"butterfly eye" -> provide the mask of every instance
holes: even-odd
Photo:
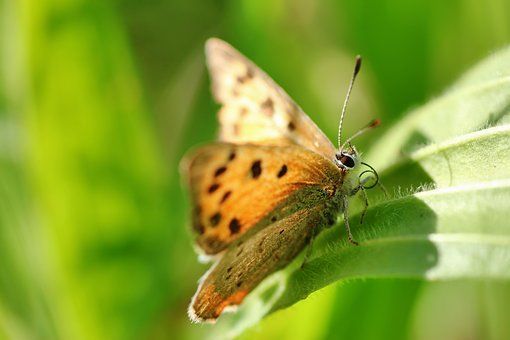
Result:
[[[344,153],[340,153],[342,154],[336,154],[336,159],[339,161],[340,165],[348,169],[351,169],[355,167],[355,162],[353,157],[348,154]]]

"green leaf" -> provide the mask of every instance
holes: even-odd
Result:
[[[422,173],[422,183],[436,183],[438,188],[401,197],[372,206],[368,210],[363,227],[358,227],[359,216],[351,216],[351,223],[354,227],[354,235],[362,244],[358,247],[351,246],[342,234],[344,229],[343,224],[323,233],[314,244],[314,254],[303,270],[299,260],[284,271],[275,274],[256,290],[233,319],[225,318],[224,322],[231,331],[238,332],[261,319],[265,315],[289,306],[305,298],[314,292],[338,280],[357,278],[417,278],[429,280],[464,279],[510,279],[510,170],[510,124],[487,129],[449,140],[443,143],[430,145],[412,153],[408,159],[395,165],[382,174],[382,179],[395,186],[408,176],[416,181]],[[236,327],[231,326],[234,319]]]
[[[272,310],[288,306],[307,296],[312,292],[340,279],[350,277],[417,277],[431,280],[461,278],[483,278],[510,279],[510,229],[508,225],[510,203],[510,179],[492,182],[428,191],[381,204],[371,209],[367,215],[367,224],[356,235],[361,242],[361,247],[353,247],[346,243],[338,241],[339,235],[338,229],[326,233],[321,241],[324,250],[302,270],[293,271],[288,278],[285,292],[278,300]]]
[[[456,136],[475,131],[487,124],[499,122],[508,112],[510,107],[510,48],[507,48],[495,54],[472,69],[443,95],[423,106],[410,112],[407,116],[387,130],[385,134],[381,137],[367,155],[366,159],[380,171],[395,163],[402,158],[402,152],[407,153],[419,143],[440,142]]]
[[[384,185],[388,187],[408,187],[432,183],[437,187],[445,187],[478,182],[488,180],[506,179],[510,177],[510,149],[509,145],[510,135],[510,125],[502,125],[454,138],[444,143],[430,145],[410,154],[408,158],[399,162],[388,169],[382,174]]]

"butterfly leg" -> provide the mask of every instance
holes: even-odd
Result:
[[[314,238],[315,240],[315,228],[312,228],[310,240],[306,250],[304,258],[300,268],[303,269],[305,265],[310,257],[312,253]]]
[[[352,243],[354,245],[358,245],[360,244],[356,241],[354,239],[351,232],[348,217],[348,200],[347,196],[342,196],[343,205],[343,209],[344,223],[348,237],[350,243]]]
[[[360,224],[363,224],[364,218],[366,214],[367,210],[369,206],[369,202],[367,194],[365,188],[362,186],[360,186],[361,198],[363,201],[364,206],[360,216]]]
[[[378,182],[378,186],[379,186],[382,192],[383,192],[386,199],[390,199],[388,198],[390,197],[388,192],[384,185],[382,183]]]

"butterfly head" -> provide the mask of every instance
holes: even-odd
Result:
[[[345,192],[354,192],[358,190],[357,188],[363,187],[365,189],[369,189],[375,187],[379,182],[379,177],[375,169],[367,163],[362,162],[355,148],[351,145],[348,150],[340,150],[335,155],[335,163],[341,171],[345,174],[344,180]]]
[[[357,152],[354,147],[351,146],[348,150],[342,150],[338,151],[335,155],[335,163],[341,170],[348,171],[353,169],[357,166],[359,162],[359,158]]]

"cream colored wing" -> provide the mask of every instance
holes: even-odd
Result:
[[[220,128],[219,140],[235,143],[273,144],[275,139],[280,143],[295,143],[324,156],[329,159],[334,159],[335,149],[328,139],[309,117],[302,110],[270,77],[249,60],[227,43],[213,37],[206,42],[206,55],[208,67],[212,78],[212,91],[216,100],[223,105],[219,112]]]

